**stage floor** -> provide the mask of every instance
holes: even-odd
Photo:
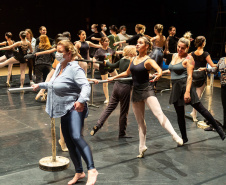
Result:
[[[169,185],[189,185],[193,184],[197,185],[206,184],[211,185],[226,184],[226,174],[225,170],[226,158],[226,141],[221,141],[220,137],[214,132],[206,132],[197,127],[196,123],[192,121],[189,115],[192,109],[190,105],[186,107],[187,121],[188,143],[183,147],[178,147],[171,137],[160,125],[150,110],[146,106],[145,117],[147,125],[147,145],[148,149],[143,159],[137,159],[139,141],[137,124],[131,107],[129,111],[127,133],[133,138],[121,139],[118,138],[118,129],[119,107],[114,111],[100,131],[94,136],[90,136],[90,131],[97,121],[100,114],[106,106],[103,103],[105,99],[102,89],[102,85],[94,85],[94,102],[99,108],[90,107],[89,117],[85,121],[84,135],[92,150],[94,159],[95,165],[99,173],[96,185],[106,184],[107,185],[153,185]],[[36,92],[14,93],[9,93],[5,85],[6,77],[2,76],[0,79],[0,165],[0,185],[11,185],[66,185],[69,180],[73,178],[75,171],[71,162],[69,169],[58,172],[50,172],[39,170],[39,161],[40,159],[51,155],[51,134],[50,119],[45,112],[45,103],[40,101],[35,101]],[[174,107],[168,103],[170,91],[161,93],[157,93],[157,97],[165,114],[171,122],[177,133],[179,133]],[[214,96],[212,102],[212,113],[216,119],[222,122],[222,107],[220,97],[220,87],[214,87]],[[208,106],[210,88],[207,88],[202,99],[203,105]],[[158,84],[160,89],[167,88],[169,81],[168,79],[162,79]],[[57,156],[69,157],[68,152],[62,152],[57,142]],[[12,87],[19,87],[19,76],[14,74],[13,79]],[[56,118],[56,129],[57,141],[59,138],[59,128],[60,120]],[[77,184],[86,184],[86,177]],[[27,74],[25,86],[30,86]],[[110,93],[114,84],[109,84]],[[203,120],[202,116],[198,115],[198,120]],[[85,162],[84,164],[85,173],[87,172]],[[215,84],[219,84],[219,80],[216,80]],[[94,74],[99,77],[98,73]]]

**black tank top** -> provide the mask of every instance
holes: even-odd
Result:
[[[130,66],[130,70],[132,74],[133,84],[135,86],[143,84],[149,82],[149,72],[144,66],[145,61],[150,58],[145,59],[144,61],[136,65],[134,65],[134,61],[136,57],[135,57],[132,62]]]
[[[88,59],[89,57],[89,48],[90,48],[87,42],[86,41],[82,42],[80,40],[81,44],[80,50],[80,54],[84,59]]]

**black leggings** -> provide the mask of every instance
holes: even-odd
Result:
[[[185,114],[185,107],[183,106],[177,106],[175,103],[174,105],[177,115],[178,123],[179,127],[182,137],[182,138],[185,144],[188,140],[186,131]],[[211,114],[209,112],[202,104],[201,102],[197,102],[199,103],[192,104],[190,105],[194,108],[207,120],[209,124],[211,124],[216,130],[218,127],[218,126],[215,120]]]
[[[62,117],[61,118],[61,127],[62,131],[67,147],[68,147],[70,156],[75,167],[76,173],[82,173],[83,171],[81,156],[82,156],[86,163],[87,167],[88,170],[93,169],[95,168],[93,160],[92,153],[89,146],[83,138],[82,133],[82,131],[84,123],[84,119],[86,115],[87,111],[87,110],[82,111],[84,112],[77,112],[76,110],[72,110]]]
[[[223,127],[226,128],[226,85],[222,86],[221,87],[221,97],[223,109],[223,119],[224,123],[223,121]]]

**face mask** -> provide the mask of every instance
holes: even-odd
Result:
[[[105,27],[104,26],[103,31],[107,31],[107,27]]]
[[[122,34],[125,35],[126,33],[126,31],[122,31]]]
[[[90,30],[93,32],[95,32],[95,30],[93,29]]]
[[[65,61],[65,58],[63,58],[63,53],[56,52],[55,57],[55,59],[61,63]]]

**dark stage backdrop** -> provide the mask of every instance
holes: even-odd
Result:
[[[136,24],[140,23],[146,25],[146,35],[154,36],[153,28],[155,24],[160,23],[164,25],[164,35],[168,36],[167,29],[173,24],[177,29],[177,36],[180,37],[187,31],[191,31],[194,38],[199,35],[203,35],[207,37],[207,41],[206,50],[209,50],[212,40],[212,36],[211,36],[216,19],[217,7],[217,0],[190,0],[186,1],[164,0],[151,0],[147,1],[131,0],[130,1],[124,0],[119,1],[107,0],[85,0],[81,1],[75,0],[57,0],[53,1],[43,0],[34,0],[12,1],[0,0],[0,42],[5,41],[4,34],[5,32],[9,31],[13,33],[13,39],[18,42],[19,38],[19,32],[29,27],[33,32],[35,37],[39,36],[38,28],[43,25],[47,27],[47,35],[52,38],[54,38],[56,34],[65,31],[71,32],[73,41],[78,39],[77,34],[78,30],[83,29],[87,31],[88,36],[90,33],[90,26],[94,23],[100,24],[104,23],[108,27],[113,24],[118,26],[123,25],[127,25],[127,34],[135,34],[134,28]],[[226,4],[224,0],[224,5]]]

